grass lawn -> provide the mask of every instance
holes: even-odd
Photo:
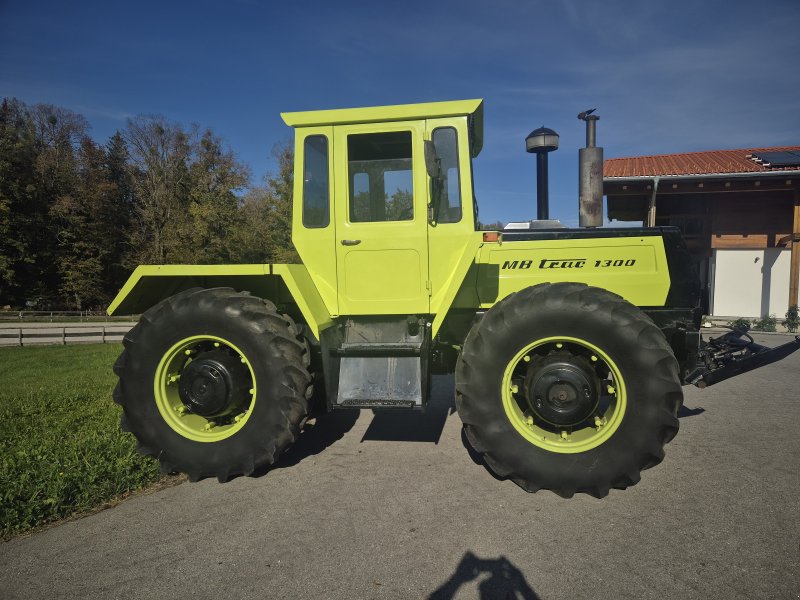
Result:
[[[116,379],[111,367],[122,348],[120,344],[0,348],[0,536],[6,538],[54,520],[95,508],[124,493],[147,486],[161,479],[157,461],[139,456],[135,451],[135,438],[119,429],[120,407],[113,403],[111,396]]]

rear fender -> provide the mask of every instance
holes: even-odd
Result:
[[[107,309],[108,315],[139,314],[166,298],[187,289],[194,287],[231,287],[272,301],[279,305],[294,304],[317,339],[320,331],[331,324],[332,319],[318,291],[305,266],[300,264],[250,264],[246,265],[146,265],[137,267]]]

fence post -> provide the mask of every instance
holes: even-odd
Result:
[[[105,335],[106,337],[106,329],[105,324],[102,328],[102,343],[105,344],[106,342]]]
[[[62,345],[66,345],[66,327],[62,328]]]
[[[19,328],[19,345],[20,347],[23,346],[23,337],[22,328]]]

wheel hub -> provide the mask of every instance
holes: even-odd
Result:
[[[188,411],[205,417],[222,416],[236,412],[246,407],[249,400],[249,380],[247,368],[242,364],[240,359],[220,350],[199,353],[181,372],[179,388],[180,398]]]
[[[528,371],[525,384],[527,401],[533,413],[550,424],[558,426],[570,426],[579,424],[589,418],[597,408],[600,396],[599,390],[600,380],[585,358],[566,353],[555,353],[532,362]]]

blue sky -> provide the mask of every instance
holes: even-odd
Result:
[[[573,225],[577,222],[577,150],[584,142],[584,127],[575,115],[586,108],[598,107],[598,140],[607,157],[800,143],[800,67],[800,1],[615,1],[541,0],[358,2],[273,2],[252,0],[176,2],[73,2],[0,0],[0,96],[14,96],[27,103],[54,103],[82,113],[91,121],[93,137],[102,142],[134,114],[161,114],[172,120],[212,127],[253,170],[255,180],[275,167],[269,155],[272,145],[292,135],[278,115],[284,111],[472,98],[485,98],[485,146],[474,165],[482,221],[531,219],[535,212],[535,159],[524,152],[524,136],[542,124],[561,134],[561,148],[550,156],[551,215]]]

